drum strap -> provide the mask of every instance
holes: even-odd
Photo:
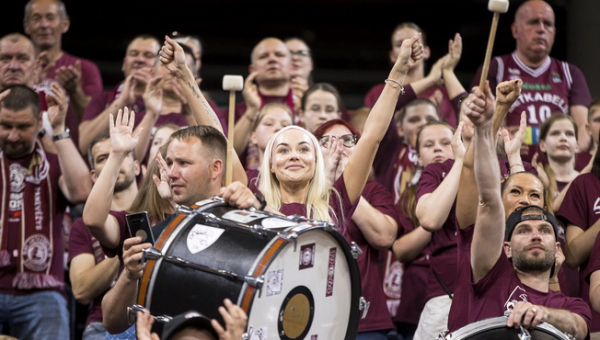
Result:
[[[431,268],[438,282],[449,297],[452,301],[452,294],[444,283],[441,279],[437,272],[436,273],[435,269]]]

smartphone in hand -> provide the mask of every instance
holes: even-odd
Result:
[[[134,213],[126,215],[126,219],[129,230],[132,237],[136,237],[137,236],[142,238],[142,243],[146,243],[148,242],[154,245],[155,241],[152,231],[147,211],[142,212]]]

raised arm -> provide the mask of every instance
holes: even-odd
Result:
[[[450,98],[454,98],[466,92],[464,87],[458,79],[454,71],[462,55],[462,39],[459,33],[455,33],[454,39],[449,40],[449,51],[442,68],[442,75],[446,89]]]
[[[375,154],[392,118],[399,95],[403,89],[401,84],[405,78],[406,74],[416,61],[422,58],[423,48],[419,41],[420,33],[411,38],[404,40],[398,58],[389,75],[384,88],[380,96],[368,116],[364,126],[363,134],[358,142],[345,170],[343,174],[347,192],[351,203],[355,202],[360,196],[366,182],[373,163]]]
[[[135,115],[133,111],[131,112],[126,108],[118,111],[116,122],[115,122],[111,113],[110,118],[110,126],[111,150],[107,160],[94,185],[84,208],[82,217],[85,225],[89,228],[90,232],[98,239],[101,244],[110,249],[114,249],[118,246],[121,235],[119,224],[115,217],[109,214],[112,199],[114,192],[114,187],[118,177],[122,163],[129,153],[134,149],[137,142],[137,137],[133,132],[134,119]]]
[[[223,129],[217,116],[197,85],[196,80],[192,72],[188,67],[185,61],[185,55],[180,45],[166,35],[164,45],[159,53],[159,58],[161,62],[172,74],[181,86],[183,95],[187,100],[195,120],[200,125],[206,125],[214,127],[223,133]],[[248,181],[246,173],[237,155],[234,152],[233,166],[233,181],[239,181],[246,185]]]
[[[89,175],[88,168],[85,162],[71,138],[64,138],[54,142],[59,160],[60,168],[62,173],[58,183],[61,190],[64,195],[70,202],[75,203],[84,202],[87,198],[92,185]],[[52,83],[50,89],[51,93],[46,94],[46,100],[48,104],[48,117],[51,123],[53,131],[53,137],[62,134],[66,128],[65,121],[67,112],[68,102],[65,91],[56,83]]]
[[[239,157],[244,153],[247,147],[252,129],[253,123],[257,116],[260,109],[261,101],[256,84],[254,84],[254,80],[258,72],[253,72],[244,80],[244,87],[242,93],[247,108],[242,118],[235,123],[234,138],[234,148]]]
[[[501,197],[500,182],[499,177],[500,171],[496,151],[496,131],[493,126],[492,115],[484,108],[485,97],[479,89],[475,89],[474,93],[480,106],[474,105],[466,108],[467,117],[475,124],[474,148],[474,168],[475,178],[479,194],[479,202],[473,235],[471,250],[471,258],[472,278],[473,282],[477,282],[487,274],[500,257],[502,249],[505,229],[505,212]],[[521,80],[500,83],[497,88],[496,106],[498,110],[505,105],[507,110],[519,96],[522,84]],[[486,87],[488,96],[491,94],[488,83]]]
[[[477,185],[476,185],[473,165],[474,161],[474,146],[472,141],[467,149],[463,162],[463,169],[461,173],[460,186],[457,194],[456,205],[456,217],[460,228],[463,229],[474,224],[477,211]],[[460,116],[466,115],[466,111],[470,111],[470,107],[477,104],[475,100],[477,97],[473,92],[462,101],[460,108]],[[493,122],[493,131],[497,131],[500,127],[508,109],[503,107],[494,115]],[[490,91],[485,98],[485,102],[479,102],[489,114],[494,113],[494,98]],[[472,91],[476,91],[474,87]]]

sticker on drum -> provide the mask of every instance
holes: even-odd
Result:
[[[297,224],[296,222],[288,220],[282,218],[268,217],[270,218],[266,218],[261,221],[263,227],[270,229],[285,228],[293,226]]]
[[[224,229],[197,224],[189,231],[187,238],[187,247],[191,254],[195,254],[200,252],[204,250],[216,242],[220,237],[224,231]]]
[[[506,327],[507,318],[503,316],[480,320],[467,325],[447,335],[442,339],[461,340],[499,339],[506,340],[518,340],[522,339],[543,340],[570,340],[574,338],[562,332],[550,324],[545,322],[540,323],[535,328],[519,329]]]
[[[310,268],[314,266],[315,242],[311,244],[303,245],[300,247],[299,262],[299,268],[300,270]]]
[[[283,284],[283,269],[282,269],[274,271],[268,272],[267,279],[268,279],[267,284],[267,296],[277,295],[281,293]]]
[[[335,248],[330,248],[329,253],[329,259],[327,277],[327,281],[326,296],[329,297],[333,295],[334,280],[335,272],[336,256],[337,248],[333,247]]]
[[[253,331],[250,336],[250,340],[267,340],[267,326],[262,326]]]
[[[267,215],[255,211],[243,210],[233,210],[225,213],[222,218],[238,223],[247,224],[258,219],[267,217]]]

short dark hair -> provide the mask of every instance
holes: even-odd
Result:
[[[226,163],[227,149],[227,140],[221,132],[212,126],[200,125],[192,126],[186,127],[172,133],[170,140],[186,140],[190,138],[196,138],[201,141],[204,147],[204,151],[207,155],[211,155],[222,160],[224,164]]]
[[[10,85],[2,89],[0,93],[10,90],[10,93],[4,100],[1,104],[4,108],[16,111],[31,108],[35,119],[38,120],[40,116],[41,106],[39,94],[29,87],[24,85],[14,84],[15,85]]]
[[[97,136],[92,139],[88,148],[88,160],[90,167],[90,169],[94,170],[95,168],[95,161],[92,152],[93,147],[98,143],[107,139],[110,139],[110,133],[109,131],[100,132]]]

